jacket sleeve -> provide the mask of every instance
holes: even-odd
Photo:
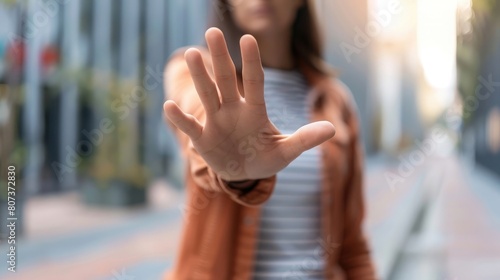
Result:
[[[339,262],[346,275],[346,279],[352,280],[356,279],[363,280],[377,279],[373,263],[371,258],[368,244],[363,232],[362,224],[364,216],[363,175],[363,150],[360,139],[359,130],[359,124],[356,107],[349,90],[345,86],[341,85],[345,102],[347,121],[350,130],[351,140],[349,147],[350,159],[350,172],[345,188],[344,233],[344,237]]]
[[[276,179],[276,175],[271,177],[258,180],[257,184],[249,189],[238,189],[232,188],[211,169],[200,155],[196,151],[189,137],[177,129],[167,120],[174,132],[178,141],[183,155],[187,162],[187,170],[197,186],[208,191],[219,192],[223,192],[230,196],[235,202],[248,206],[257,206],[263,203],[269,198],[273,191]],[[196,91],[188,68],[183,55],[186,49],[180,49],[173,54],[165,69],[164,76],[165,91],[167,99],[170,99],[177,103],[184,112],[192,115],[202,123],[205,123],[205,111]],[[205,64],[210,74],[211,70],[210,57],[203,51]]]

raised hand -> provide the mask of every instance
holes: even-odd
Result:
[[[257,42],[253,36],[247,34],[241,38],[240,43],[243,66],[242,74],[244,94],[244,99],[238,90],[236,73],[234,64],[229,54],[223,34],[219,29],[211,28],[206,33],[206,39],[211,56],[213,65],[214,81],[206,70],[200,51],[192,48],[185,52],[185,58],[197,91],[206,113],[206,120],[203,125],[194,117],[184,112],[171,100],[164,103],[164,110],[169,120],[178,128],[189,136],[195,149],[203,158],[211,169],[223,179],[229,181],[266,178],[275,174],[284,168],[304,151],[320,144],[334,136],[335,130],[332,124],[326,121],[315,122],[304,126],[291,135],[284,135],[272,124],[267,115],[264,97],[264,76]]]

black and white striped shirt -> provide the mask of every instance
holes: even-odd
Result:
[[[277,181],[273,195],[263,206],[258,239],[254,271],[254,280],[292,279],[317,280],[324,279],[324,259],[317,256],[323,256],[322,248],[318,242],[320,235],[320,155],[319,148],[314,148],[305,152],[284,169],[277,174]],[[309,122],[309,113],[306,98],[309,87],[303,75],[297,71],[287,71],[265,68],[265,81],[264,85],[266,106],[270,119],[283,134],[290,134]]]

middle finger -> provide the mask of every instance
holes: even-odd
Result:
[[[222,103],[228,103],[236,101],[240,99],[240,96],[237,87],[236,72],[234,64],[230,56],[222,31],[216,28],[210,28],[206,33],[207,44],[211,54],[214,73],[216,82],[221,94]]]

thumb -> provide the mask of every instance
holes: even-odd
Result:
[[[310,149],[332,138],[335,134],[335,128],[330,122],[326,121],[318,121],[301,127],[294,133],[285,139],[283,146],[282,154],[286,162],[290,162],[292,161],[305,151]]]

